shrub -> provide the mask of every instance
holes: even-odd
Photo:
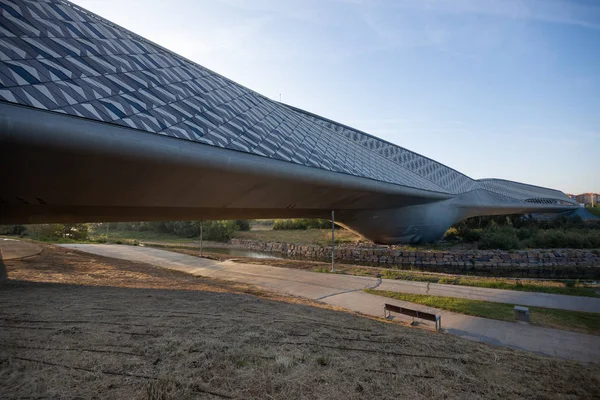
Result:
[[[250,229],[250,221],[248,220],[235,220],[235,223],[237,227],[237,230],[244,231],[249,231]]]
[[[65,230],[65,237],[75,240],[88,240],[89,228],[88,224],[64,224]]]
[[[64,229],[63,229],[62,225],[58,224],[43,224],[39,226],[39,235],[40,237],[53,239],[59,238],[63,236]]]
[[[0,235],[23,235],[27,230],[26,226],[24,225],[0,225]]]
[[[308,218],[304,219],[277,219],[274,223],[273,230],[295,230],[318,229],[326,229],[331,228],[331,222],[327,220],[321,219],[311,219]]]
[[[523,227],[517,230],[517,237],[522,241],[528,239],[533,236],[537,233],[537,230],[534,228],[527,227]]]
[[[44,224],[40,226],[40,236],[49,239],[69,239],[78,241],[87,240],[89,232],[89,224]]]
[[[156,232],[164,234],[171,234],[182,237],[189,238],[199,238],[202,224],[203,228],[203,238],[207,240],[220,241],[225,242],[231,239],[236,230],[250,230],[250,222],[247,220],[232,220],[230,221],[177,221],[155,222],[134,222],[120,223],[110,224],[110,229],[143,232]],[[105,232],[106,226],[103,224],[98,231],[102,236]]]
[[[173,233],[179,236],[189,238],[194,237],[198,237],[200,234],[200,224],[195,221],[178,221],[174,222],[171,222],[172,226],[171,228]]]
[[[312,219],[305,219],[307,226],[308,229],[331,229],[332,224],[330,220],[322,219],[314,219],[310,218]],[[337,229],[340,227],[336,226],[334,227]]]
[[[479,241],[482,237],[483,231],[482,229],[470,229],[466,228],[460,232],[460,236],[462,237],[465,242],[469,242],[471,243]]]
[[[521,245],[515,229],[511,227],[498,227],[484,232],[479,243],[479,248],[484,249],[494,249],[509,250],[521,248]]]
[[[209,240],[221,242],[226,242],[230,240],[237,229],[237,225],[235,221],[205,221],[203,224],[203,235],[204,239]]]
[[[453,227],[452,227],[446,231],[444,235],[443,239],[449,241],[456,241],[460,239],[460,233],[458,229]]]
[[[530,238],[524,242],[528,247],[541,248],[595,248],[600,247],[600,232],[595,230],[583,229],[577,229],[576,228],[565,230],[555,229],[539,230]]]
[[[273,230],[307,230],[306,224],[305,224],[302,219],[277,219],[274,223]]]
[[[464,220],[456,224],[446,232],[445,238],[450,241],[457,236],[465,242],[478,242],[480,249],[499,249],[508,250],[522,248],[600,248],[600,221],[583,221],[578,217],[570,217],[562,216],[552,220],[537,220],[530,217],[515,215],[500,217],[477,217]]]

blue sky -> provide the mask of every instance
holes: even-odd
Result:
[[[600,0],[466,0],[444,1],[408,0],[181,0],[159,1],[137,0],[74,0],[78,4],[192,60],[273,99],[282,101],[362,130],[439,161],[474,178],[501,178],[560,189],[568,193],[600,192]]]

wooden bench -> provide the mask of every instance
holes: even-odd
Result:
[[[418,318],[430,321],[435,322],[436,326],[436,331],[441,329],[441,316],[430,313],[414,310],[386,303],[384,307],[384,317],[388,319],[391,315],[391,312],[393,312],[412,317],[414,323],[414,318]]]

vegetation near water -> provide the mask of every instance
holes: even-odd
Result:
[[[331,221],[320,219],[313,219],[305,218],[303,219],[280,219],[274,220],[273,226],[273,230],[296,230],[319,229],[331,229]]]
[[[473,243],[480,249],[494,249],[511,250],[529,248],[600,248],[600,221],[583,221],[578,217],[561,217],[550,221],[538,220],[520,215],[510,215],[511,216],[476,217],[467,219],[456,224],[447,231],[444,237],[446,241]]]
[[[570,248],[581,249],[585,248],[600,249],[600,221],[583,221],[577,217],[570,218],[562,217],[550,221],[538,220],[523,215],[508,215],[469,218],[454,225],[446,232],[442,241],[438,244],[428,244],[418,245],[419,248],[440,248],[450,249],[455,246],[463,248],[513,250],[531,248]],[[202,227],[204,240],[225,242],[234,237],[251,240],[284,242],[302,245],[311,244],[326,246],[331,242],[331,221],[319,219],[278,219],[253,221],[245,220],[215,221],[188,221],[108,223],[109,238],[120,240],[161,240],[184,241],[191,238],[198,238]],[[23,235],[50,241],[67,241],[106,240],[106,223],[101,224],[66,224],[18,225],[0,226],[0,234]],[[352,232],[337,226],[336,233],[336,243],[344,243],[369,242]],[[599,213],[600,207],[587,209]]]
[[[205,240],[225,242],[231,239],[236,231],[250,231],[250,224],[248,220],[224,220],[222,221],[180,221],[158,222],[137,222],[90,224],[62,224],[20,225],[0,226],[0,234],[26,235],[40,240],[56,242],[73,241],[106,241],[106,233],[113,240],[173,240],[199,238],[201,229]]]

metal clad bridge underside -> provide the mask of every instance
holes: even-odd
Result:
[[[482,189],[521,201],[536,199],[558,202],[571,202],[559,191],[500,180],[474,180],[442,164],[357,130],[269,99],[106,20],[63,0],[0,0],[0,100],[45,110],[123,126],[154,134],[162,135],[321,169],[429,191],[456,195]]]
[[[92,221],[214,219],[231,218],[327,218],[334,209],[337,222],[380,244],[409,243],[438,240],[453,223],[472,216],[543,212],[572,212],[578,205],[560,191],[498,179],[475,180],[436,161],[337,122],[269,99],[73,4],[62,0],[0,0],[0,197],[0,224]]]

